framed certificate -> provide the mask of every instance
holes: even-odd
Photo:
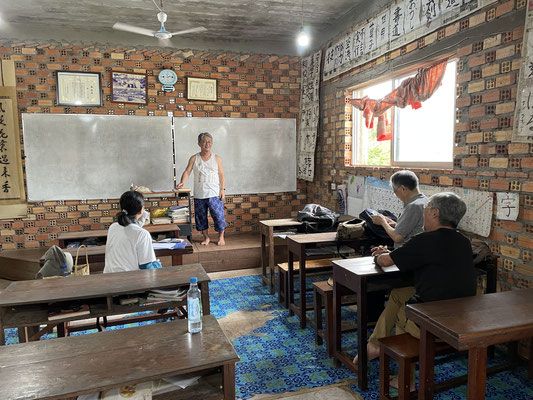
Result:
[[[84,72],[57,71],[56,75],[57,89],[56,91],[57,105],[74,106],[102,106],[101,83],[101,77],[100,73]]]
[[[188,77],[187,80],[187,99],[190,100],[215,101],[217,101],[217,79],[210,79],[196,78]]]

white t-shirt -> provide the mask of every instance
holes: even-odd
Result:
[[[140,265],[156,261],[151,238],[150,233],[135,223],[132,223],[125,227],[122,226],[118,223],[113,223],[108,230],[105,254],[105,262],[104,273],[120,272],[127,271],[138,270]]]
[[[210,159],[206,161],[202,160],[200,153],[197,153],[193,167],[194,177],[194,197],[198,199],[204,199],[214,197],[218,197],[220,193],[220,184],[218,172],[218,165],[215,154],[211,154]]]

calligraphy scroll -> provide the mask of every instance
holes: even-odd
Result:
[[[397,0],[392,2],[374,17],[368,20],[354,21],[355,25],[352,33],[348,35],[351,48],[347,57],[346,48],[347,42],[345,37],[331,44],[326,50],[326,59],[323,71],[323,80],[328,80],[353,68],[377,58],[390,51],[397,49],[441,28],[459,19],[467,16],[487,5],[496,2],[496,0]],[[340,55],[341,47],[343,51],[342,58]]]
[[[301,72],[301,84],[300,117],[298,143],[297,172],[297,177],[304,180],[312,181],[314,177],[314,159],[319,116],[319,95],[321,50],[316,53],[302,59]],[[327,57],[331,57],[330,62],[334,64],[340,62],[344,59],[345,55],[346,37]]]
[[[513,131],[512,142],[520,142],[533,143],[533,3],[528,2],[528,8],[526,15],[524,41],[522,49],[522,62],[518,87],[517,102],[515,113],[515,128]]]
[[[0,86],[0,219],[5,218],[27,217],[27,206],[25,202],[25,194],[22,169],[22,164],[20,146],[20,138],[18,130],[18,117],[14,63],[12,60],[2,60],[1,67],[2,82],[5,86]]]

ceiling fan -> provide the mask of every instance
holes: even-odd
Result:
[[[159,13],[157,14],[157,18],[161,24],[160,29],[156,31],[148,29],[138,27],[118,22],[113,25],[113,29],[125,31],[139,34],[154,37],[158,39],[169,39],[174,36],[197,32],[202,32],[208,29],[204,27],[198,27],[179,31],[175,32],[170,32],[166,30],[164,24],[167,20],[167,14],[163,10],[163,5],[161,0],[161,7],[157,6],[154,0],[152,0],[156,6],[159,10]]]

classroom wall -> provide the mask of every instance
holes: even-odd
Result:
[[[60,44],[56,43],[0,42],[0,58],[15,60],[19,116],[22,113],[65,113],[131,115],[131,119],[138,115],[166,115],[171,112],[175,117],[287,118],[298,118],[300,89],[300,57],[280,57],[273,55],[180,50],[169,51],[159,48],[112,48],[105,46]],[[0,245],[2,250],[43,247],[57,244],[58,232],[106,229],[113,221],[118,209],[118,199],[103,199],[86,201],[80,200],[34,203],[28,204],[28,218],[0,221]],[[227,196],[227,232],[243,232],[256,231],[259,219],[282,218],[295,215],[305,202],[304,184],[299,184],[298,192]],[[71,71],[101,71],[104,103],[102,107],[60,107],[56,106],[55,74],[56,70]],[[111,69],[148,73],[149,104],[142,106],[109,102]],[[185,97],[186,76],[218,79],[218,102],[188,102]],[[164,93],[156,79],[160,69],[172,67],[179,76],[175,93]],[[149,207],[166,207],[177,203],[173,199],[159,198],[146,202]]]
[[[345,104],[352,94],[345,89],[389,74],[393,70],[454,51],[459,58],[459,69],[457,77],[456,126],[453,170],[414,169],[422,184],[479,189],[493,192],[510,191],[520,193],[520,212],[517,222],[494,220],[492,232],[487,240],[498,259],[500,289],[533,287],[533,144],[514,143],[510,141],[514,118],[525,12],[526,0],[510,0],[497,2],[469,16],[371,62],[321,84],[321,122],[316,155],[316,173],[314,182],[307,185],[308,200],[334,209],[339,208],[330,188],[331,183],[341,184],[352,174],[388,179],[397,169],[388,167],[350,167],[351,153],[351,106]]]

